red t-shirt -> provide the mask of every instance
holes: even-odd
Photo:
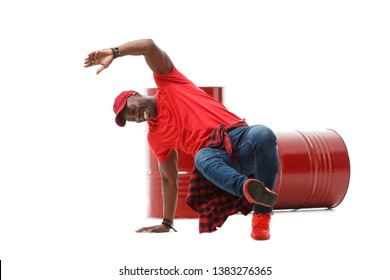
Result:
[[[156,97],[157,101],[157,116],[152,120],[148,121],[149,126],[148,141],[151,149],[153,153],[157,158],[159,162],[165,161],[169,156],[173,149],[177,148],[184,152],[194,156],[209,138],[213,129],[222,124],[228,126],[242,120],[234,114],[228,111],[223,104],[197,87],[174,67],[170,74],[154,74],[154,79],[156,83],[157,87]]]

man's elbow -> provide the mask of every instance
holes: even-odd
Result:
[[[155,42],[151,39],[144,39],[143,41],[145,52],[145,53],[149,52],[155,48],[156,48],[156,46]]]

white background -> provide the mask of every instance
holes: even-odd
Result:
[[[215,266],[271,266],[274,274],[263,279],[340,279],[350,277],[389,279],[388,203],[389,115],[390,9],[387,1],[248,1],[170,1],[53,1],[37,0],[33,1],[2,1],[0,5],[1,50],[0,67],[0,252],[3,279],[147,279],[141,277],[119,276],[119,269],[125,266],[132,268],[174,267],[210,269]],[[146,125],[132,124],[122,130],[114,124],[112,101],[120,91],[127,89],[141,90],[154,86],[151,73],[141,57],[126,57],[117,60],[97,77],[96,68],[83,69],[83,60],[89,52],[139,38],[151,38],[169,54],[178,69],[200,86],[225,86],[224,103],[229,109],[249,122],[266,124],[276,131],[334,129],[342,136],[348,147],[351,163],[351,180],[347,195],[342,203],[333,210],[276,212],[271,223],[272,235],[271,241],[257,242],[250,238],[250,216],[233,215],[215,234],[197,234],[197,220],[175,220],[178,233],[158,234],[135,234],[137,228],[161,222],[147,217],[147,200],[145,136]],[[233,279],[227,276],[209,276],[189,277],[189,279]],[[235,276],[239,279],[257,279],[253,276]],[[165,279],[187,279],[184,275]]]

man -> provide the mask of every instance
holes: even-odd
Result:
[[[129,55],[135,56],[142,55],[152,71],[157,87],[156,96],[145,96],[133,90],[125,91],[119,94],[114,101],[115,120],[118,126],[124,127],[127,122],[147,122],[149,127],[148,142],[152,152],[157,158],[162,179],[163,210],[164,216],[162,224],[141,228],[136,232],[166,232],[173,228],[173,221],[176,209],[178,193],[178,185],[177,148],[194,156],[195,166],[186,202],[199,213],[199,232],[213,232],[224,223],[228,216],[240,212],[246,215],[253,210],[251,238],[258,240],[266,240],[270,238],[269,224],[277,196],[273,191],[279,167],[275,134],[270,129],[262,125],[249,126],[240,118],[226,109],[224,105],[201,90],[176,69],[169,56],[150,39],[128,41],[118,47],[99,50],[89,53],[84,63],[85,67],[100,65],[97,74],[109,67],[116,58]]]

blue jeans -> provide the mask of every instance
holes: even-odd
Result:
[[[253,125],[234,129],[228,133],[239,157],[239,162],[235,162],[227,153],[225,150],[212,148],[203,148],[195,155],[195,166],[203,176],[217,186],[230,193],[243,198],[243,185],[245,181],[252,177],[261,181],[270,189],[274,191],[276,178],[279,170],[279,163],[278,159],[276,137],[272,130],[262,125]],[[254,204],[253,212],[260,213],[272,213],[272,208]]]

